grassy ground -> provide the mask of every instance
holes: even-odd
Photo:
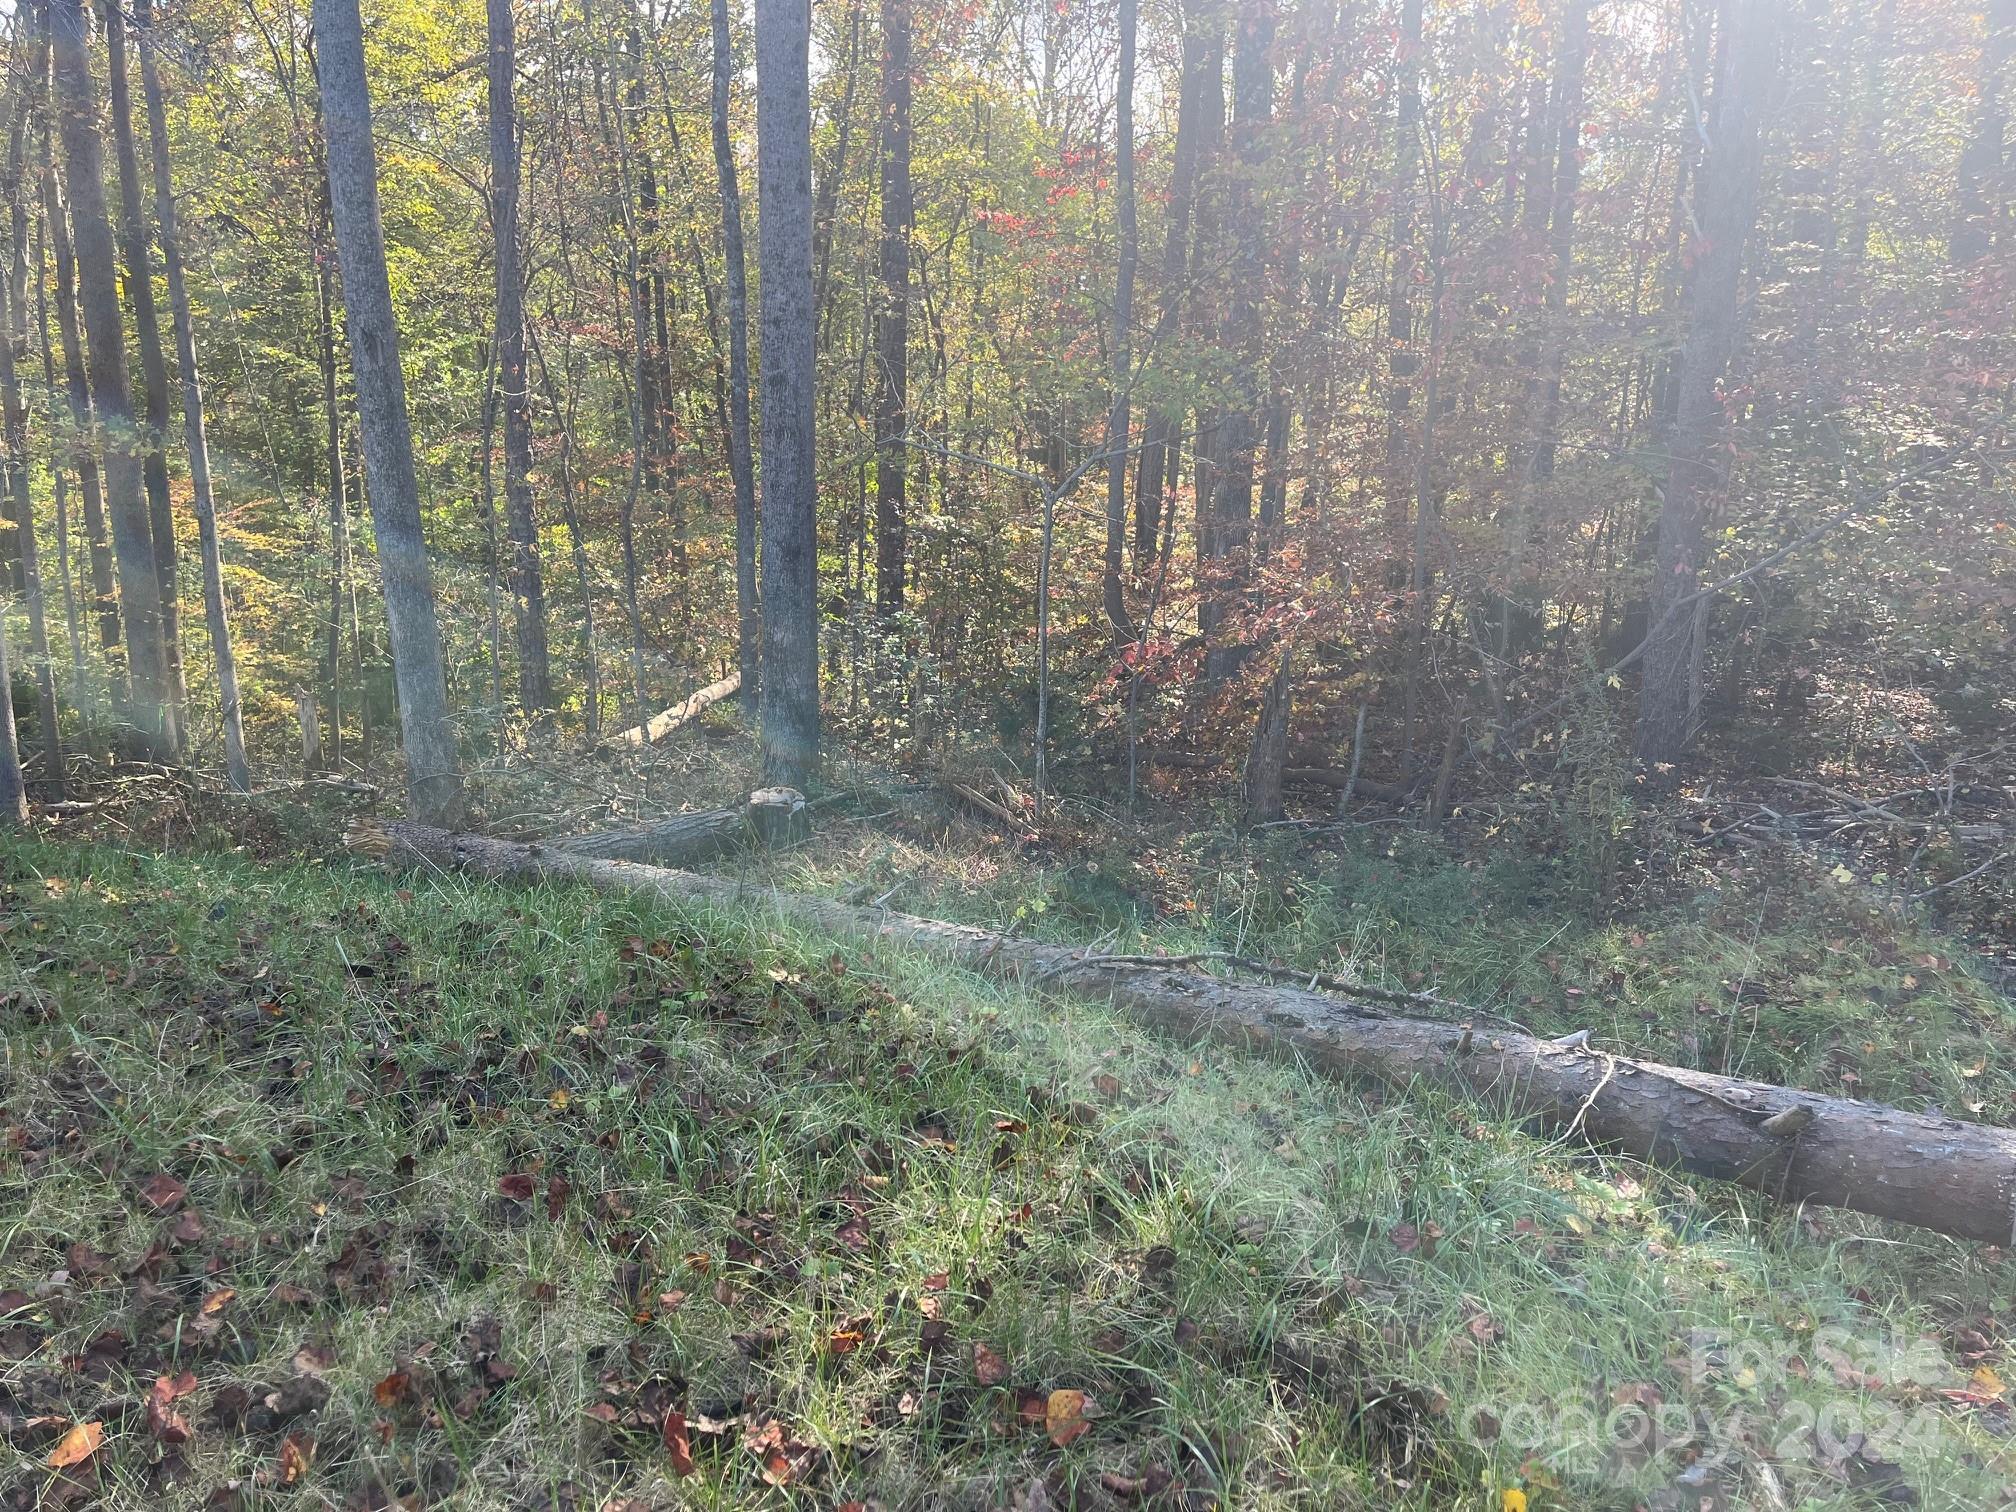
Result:
[[[1013,994],[943,967],[794,934],[761,917],[666,912],[572,891],[516,891],[332,864],[21,842],[0,852],[5,1134],[0,1176],[0,1482],[18,1505],[619,1508],[728,1505],[1021,1507],[1656,1506],[1997,1505],[2016,1481],[2000,1320],[2010,1306],[1998,1255],[1853,1219],[1808,1216],[1546,1142],[1447,1102],[1336,1086],[1287,1067],[1152,1039],[1092,1006]],[[1385,889],[1381,911],[1336,936],[1357,963],[1404,979],[1439,962],[1559,985],[1549,1010],[1637,1034],[1666,1033],[1679,934],[1610,979],[1596,931],[1480,962],[1461,952],[1461,907]],[[1809,962],[1816,1006],[1860,983],[1905,993],[1928,1026],[1895,1030],[1925,1096],[1946,1095],[1930,1014],[1985,1013],[1957,968],[1874,962],[1856,943]],[[1082,862],[1012,893],[973,872],[905,882],[916,903],[1048,929],[1111,929],[1081,898]],[[1153,938],[1228,938],[1285,955],[1313,926],[1268,924],[1264,854],[1246,871],[1200,853],[1193,870],[1228,882]],[[1791,969],[1767,916],[1743,932],[1705,909],[1670,925],[1756,976]],[[1746,1069],[1821,1064],[1770,1025],[1740,1039]],[[1288,918],[1349,918],[1342,883],[1311,881]],[[841,846],[770,864],[839,890]],[[1964,1084],[1999,1084],[1998,1024],[1978,1022],[1988,1066]]]

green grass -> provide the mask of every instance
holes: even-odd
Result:
[[[1717,1490],[1754,1505],[1854,1505],[1906,1483],[1930,1506],[1988,1506],[2011,1478],[1996,1257],[1925,1235],[1771,1204],[1548,1142],[1443,1098],[1331,1084],[1297,1068],[1150,1037],[1097,1006],[1026,996],[906,955],[806,937],[762,916],[667,911],[571,890],[514,890],[367,869],[17,842],[0,851],[0,991],[6,992],[0,1286],[23,1292],[0,1327],[0,1485],[27,1499],[90,1484],[109,1507],[203,1506],[234,1481],[240,1506],[602,1507],[606,1505],[1125,1506],[1147,1491],[1164,1505],[1497,1507],[1509,1487],[1542,1506],[1694,1505]],[[189,1441],[172,1452],[150,1435],[141,1403],[155,1377],[187,1370]],[[1101,1411],[1061,1447],[1017,1405],[1059,1389],[1090,1392]],[[1221,939],[1244,909],[1247,949],[1276,949],[1249,874],[1196,931]],[[44,1463],[68,1422],[103,1422],[105,1447],[64,1485]],[[1354,958],[1406,978],[1398,917],[1352,937]],[[183,1182],[201,1233],[148,1209],[139,1186],[163,1171]],[[1602,1449],[1602,1427],[1656,1415],[1673,1441],[1638,1452]],[[661,1430],[669,1408],[691,1423],[696,1473],[680,1477]],[[1769,960],[1768,929],[1728,947]]]

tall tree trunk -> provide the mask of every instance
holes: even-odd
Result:
[[[1106,436],[1108,455],[1103,599],[1106,616],[1116,638],[1123,643],[1136,639],[1123,592],[1127,522],[1126,482],[1131,424],[1133,295],[1139,251],[1134,179],[1133,97],[1136,67],[1137,0],[1119,0],[1119,58],[1116,97],[1115,184],[1118,249],[1113,320],[1111,399]]]
[[[57,579],[61,586],[72,671],[71,693],[74,704],[89,709],[93,705],[80,610],[69,556],[71,535],[66,447],[56,444],[52,445],[50,461]],[[60,397],[49,327],[47,279],[38,275],[35,281],[37,323],[41,361],[51,426],[60,433],[62,422],[56,418]],[[34,260],[38,271],[47,265],[45,221],[38,221]],[[53,126],[43,131],[43,172],[45,180],[50,171],[49,155]]]
[[[1415,232],[1420,158],[1420,70],[1423,47],[1422,0],[1404,0],[1395,65],[1395,133],[1392,202],[1392,238],[1386,330],[1388,369],[1384,488],[1387,523],[1396,531],[1406,524],[1413,492],[1413,475],[1408,459],[1413,383],[1419,360],[1413,348],[1413,286],[1416,264]]]
[[[464,808],[455,733],[449,719],[442,649],[426,545],[422,534],[412,440],[383,242],[370,102],[357,0],[314,0],[313,14],[326,134],[327,167],[333,224],[342,275],[374,533],[379,557],[408,770],[408,799],[412,813],[445,816],[435,822],[451,822]]]
[[[2016,48],[2016,0],[1985,0],[1982,15],[1982,45],[1976,81],[1973,126],[1958,159],[1956,216],[1949,242],[1950,261],[1961,268],[1986,256],[1996,243],[2006,187],[2002,180],[2007,112],[2001,79]]]
[[[1719,385],[1737,346],[1744,245],[1752,230],[1759,165],[1759,121],[1776,67],[1776,0],[1725,0],[1723,61],[1706,130],[1707,143],[1696,197],[1692,287],[1688,328],[1677,378],[1677,407],[1670,444],[1671,461],[1659,515],[1636,744],[1639,757],[1655,764],[1676,762],[1692,736],[1695,711],[1690,691],[1699,621],[1686,602],[1695,593],[1706,544],[1706,523],[1711,497],[1723,478],[1725,403]]]
[[[324,659],[327,694],[329,736],[324,749],[331,768],[340,768],[343,758],[341,647],[346,583],[350,575],[348,480],[343,441],[343,415],[338,392],[338,353],[336,335],[335,247],[324,243],[319,233],[316,248],[318,327],[318,352],[323,406],[325,462],[329,481],[327,507],[331,557]]]
[[[1290,728],[1293,688],[1293,647],[1282,647],[1275,675],[1270,681],[1260,713],[1245,772],[1246,822],[1251,827],[1282,819],[1285,809],[1283,792]]]
[[[143,749],[158,760],[173,760],[180,746],[163,634],[160,583],[141,465],[144,442],[132,410],[112,232],[104,195],[102,149],[97,127],[98,101],[88,56],[89,22],[84,0],[50,0],[58,116],[73,213],[74,244],[93,406],[103,436],[104,482],[114,546],[130,680],[128,715]]]
[[[93,604],[101,648],[113,658],[121,647],[121,620],[99,462],[95,418],[79,322],[76,275],[68,213],[55,161],[53,125],[44,146],[43,211],[56,272],[55,299],[58,333],[62,348],[70,425],[64,450],[77,473],[82,503]],[[114,684],[125,680],[115,667]]]
[[[1167,226],[1157,318],[1151,344],[1154,357],[1165,362],[1180,328],[1187,261],[1196,189],[1207,52],[1194,4],[1185,6],[1177,119],[1167,206]],[[1149,418],[1137,476],[1134,558],[1137,572],[1144,572],[1158,557],[1157,537],[1174,480],[1180,412],[1167,404],[1158,404]]]
[[[757,586],[757,518],[751,426],[746,265],[741,196],[729,121],[733,73],[732,38],[727,0],[712,0],[712,135],[721,207],[729,349],[728,383],[730,464],[736,499],[737,646],[743,717],[753,723],[759,710],[761,622]]]
[[[1266,131],[1272,117],[1274,12],[1265,0],[1240,10],[1235,44],[1233,145],[1236,164],[1230,195],[1230,217],[1235,250],[1220,344],[1233,363],[1230,401],[1217,429],[1217,476],[1212,505],[1217,581],[1204,590],[1219,600],[1205,634],[1220,630],[1250,583],[1253,512],[1263,396],[1263,346],[1262,287],[1266,274],[1266,223],[1259,181],[1267,159]],[[1218,637],[1206,647],[1206,678],[1221,678],[1237,668],[1245,647]]]
[[[511,0],[487,0],[489,137],[498,352],[503,421],[505,510],[510,556],[507,578],[512,596],[521,706],[535,718],[553,706],[544,592],[531,483],[531,408],[519,242],[519,157],[515,104],[515,34]]]
[[[6,493],[17,528],[16,540],[25,598],[45,767],[43,788],[60,799],[65,786],[54,671],[47,630],[46,604],[29,478],[28,415],[19,374],[27,353],[27,296],[29,233],[26,175],[26,139],[31,100],[47,69],[47,38],[38,27],[30,69],[20,79],[14,92],[14,114],[1,193],[8,211],[12,257],[0,286],[0,413],[4,413]],[[11,703],[12,683],[0,682],[0,696]]]
[[[842,93],[834,123],[834,148],[831,161],[819,175],[814,211],[815,311],[819,324],[817,348],[822,354],[828,345],[828,322],[831,263],[839,192],[844,182],[853,122],[853,107],[857,91],[864,15],[863,0],[851,0],[849,11],[849,41],[842,77]]]
[[[1559,436],[1569,283],[1573,269],[1574,228],[1580,181],[1584,79],[1589,36],[1589,0],[1565,0],[1553,95],[1556,132],[1552,202],[1549,217],[1549,278],[1545,300],[1545,325],[1538,383],[1538,404],[1530,467],[1531,481],[1543,481],[1553,476]]]
[[[904,441],[908,423],[908,315],[913,204],[911,178],[911,24],[909,0],[882,0],[880,191],[880,234],[876,291],[874,428],[877,447],[875,508],[876,602],[878,616],[886,621],[903,608],[906,564],[905,520],[907,460]]]
[[[757,0],[759,258],[763,379],[762,454],[764,677],[761,724],[766,783],[805,789],[817,767],[819,738],[817,554],[814,446],[814,344],[812,296],[808,0]]]
[[[169,293],[181,381],[184,437],[189,466],[193,508],[198,522],[206,622],[220,701],[228,784],[235,793],[251,791],[251,776],[246,752],[236,666],[223,583],[215,506],[210,476],[203,394],[181,251],[173,189],[164,95],[155,56],[150,0],[134,0],[138,47],[149,130],[158,228]]]
[[[142,469],[159,590],[161,635],[169,692],[175,715],[174,732],[178,754],[186,748],[186,695],[179,620],[178,554],[165,445],[168,411],[166,366],[153,290],[145,201],[132,116],[125,41],[125,19],[118,0],[105,0],[110,116],[120,192],[120,237],[123,244],[125,285],[140,353],[145,427]]]

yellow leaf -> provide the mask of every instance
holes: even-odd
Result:
[[[1971,1378],[1972,1384],[1976,1390],[1984,1395],[1999,1397],[2003,1395],[2006,1389],[2005,1383],[1996,1371],[1984,1364],[1974,1371]]]
[[[100,1420],[73,1425],[48,1457],[46,1463],[49,1468],[58,1469],[73,1467],[90,1458],[102,1444],[104,1436],[104,1425]]]
[[[555,1111],[566,1111],[571,1101],[571,1094],[566,1088],[556,1088],[549,1095],[548,1102],[551,1109]]]
[[[1528,1512],[1528,1500],[1525,1492],[1518,1488],[1504,1488],[1501,1492],[1501,1512]]]

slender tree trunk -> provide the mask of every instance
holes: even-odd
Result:
[[[479,510],[486,534],[487,643],[493,716],[501,723],[505,707],[503,687],[501,585],[503,570],[503,552],[497,520],[494,480],[494,457],[497,416],[496,372],[494,364],[495,340],[485,343],[483,358],[483,396],[480,408],[480,449],[478,459]]]
[[[1267,160],[1266,130],[1272,118],[1274,12],[1265,0],[1240,11],[1234,57],[1234,154],[1238,162],[1229,203],[1234,254],[1220,345],[1234,363],[1230,402],[1217,428],[1217,475],[1212,506],[1217,582],[1208,590],[1220,599],[1206,637],[1221,629],[1251,581],[1252,525],[1263,389],[1264,335],[1261,300],[1266,271],[1266,220],[1258,180]],[[1206,677],[1221,678],[1237,668],[1246,648],[1217,637],[1206,648]]]
[[[19,751],[15,716],[11,697],[0,698],[0,824],[25,826],[30,819]],[[12,689],[12,663],[4,615],[0,613],[0,688]]]
[[[864,17],[862,0],[851,0],[849,15],[849,41],[843,73],[842,95],[834,122],[835,126],[833,159],[818,176],[817,196],[814,207],[815,311],[819,324],[818,349],[823,354],[828,343],[828,319],[831,264],[839,192],[844,182],[857,88]]]
[[[1532,481],[1541,482],[1553,476],[1559,437],[1569,284],[1573,270],[1574,228],[1580,184],[1584,81],[1589,35],[1589,0],[1565,0],[1554,95],[1557,140],[1554,155],[1554,182],[1549,224],[1550,269],[1545,303],[1546,319],[1540,368],[1537,416],[1530,469]]]
[[[1413,283],[1416,263],[1415,235],[1420,155],[1420,60],[1423,47],[1422,0],[1403,0],[1401,31],[1397,40],[1395,138],[1392,202],[1392,238],[1386,330],[1388,370],[1385,458],[1385,500],[1388,525],[1396,531],[1406,524],[1413,492],[1412,472],[1408,460],[1413,385],[1419,359],[1413,349]]]
[[[1180,328],[1186,268],[1195,200],[1207,52],[1193,5],[1186,5],[1181,50],[1181,74],[1167,213],[1167,227],[1158,310],[1150,351],[1164,362]],[[1173,490],[1180,410],[1159,404],[1149,418],[1137,475],[1134,560],[1138,574],[1158,559],[1157,534],[1161,527],[1168,494]]]
[[[1118,81],[1116,95],[1115,195],[1119,244],[1113,319],[1111,402],[1105,439],[1108,452],[1103,603],[1112,634],[1123,644],[1136,638],[1123,591],[1127,529],[1126,477],[1131,426],[1133,293],[1139,251],[1135,200],[1133,106],[1136,64],[1137,0],[1120,0]]]
[[[764,681],[761,721],[765,783],[806,789],[818,763],[819,725],[816,487],[813,428],[815,412],[808,58],[810,25],[809,0],[757,0],[759,246],[763,379],[762,426]]]
[[[43,209],[56,270],[55,299],[58,333],[62,348],[70,426],[64,449],[76,469],[82,503],[93,604],[100,646],[114,662],[114,686],[124,684],[123,670],[116,665],[122,642],[120,612],[96,441],[97,432],[79,322],[75,267],[68,215],[55,162],[52,129],[45,138]]]
[[[42,786],[59,799],[65,787],[54,670],[47,631],[46,605],[29,478],[28,413],[20,381],[20,368],[26,360],[29,223],[26,176],[26,141],[31,91],[39,87],[47,67],[47,39],[38,29],[30,71],[21,77],[14,93],[14,115],[5,170],[4,197],[10,225],[11,259],[0,287],[0,412],[4,412],[6,493],[17,528],[16,540],[24,590],[45,767]],[[12,702],[12,683],[0,681],[0,698]]]
[[[166,367],[154,297],[143,184],[132,116],[125,41],[125,19],[118,0],[105,0],[110,116],[120,194],[120,238],[123,244],[125,285],[140,352],[144,420],[142,470],[159,588],[161,635],[178,755],[186,751],[186,693],[179,619],[178,554],[165,445],[168,411]]]
[[[234,792],[250,792],[251,776],[246,752],[236,666],[223,583],[215,506],[210,475],[203,394],[180,244],[171,173],[164,95],[155,56],[149,0],[135,0],[138,48],[149,127],[157,218],[180,369],[185,446],[189,465],[193,508],[198,522],[206,621],[220,700],[228,783]]]
[[[753,724],[759,711],[761,628],[757,581],[757,517],[751,423],[746,265],[741,197],[729,121],[733,75],[732,34],[727,0],[712,0],[712,135],[721,207],[729,349],[728,384],[730,463],[736,502],[737,655],[742,681],[742,716]]]
[[[1956,214],[1949,242],[1949,259],[1958,268],[1980,260],[1994,247],[1999,228],[2005,186],[2001,183],[2007,115],[2002,76],[2016,48],[2016,0],[1985,0],[1982,12],[1982,45],[1975,85],[1974,122],[1956,166],[1957,190]]]
[[[1283,647],[1275,675],[1268,687],[1249,754],[1245,776],[1247,825],[1257,826],[1281,819],[1285,811],[1283,789],[1289,740],[1293,690],[1293,647]]]
[[[531,482],[531,409],[519,240],[519,156],[515,103],[515,32],[511,0],[487,0],[489,136],[499,369],[502,394],[506,523],[511,547],[508,578],[513,604],[521,706],[535,718],[553,706],[544,591]]]
[[[345,589],[351,570],[348,523],[348,481],[343,442],[343,418],[338,389],[338,353],[336,333],[335,247],[317,241],[318,356],[322,389],[325,458],[329,481],[327,501],[331,557],[324,662],[327,692],[329,736],[324,749],[331,768],[340,768],[343,758],[341,651]]]
[[[104,195],[102,148],[97,128],[98,104],[88,56],[89,20],[83,0],[50,0],[58,116],[73,210],[74,244],[93,406],[103,437],[105,491],[115,552],[130,683],[128,713],[143,749],[158,760],[173,760],[180,746],[163,634],[160,583],[141,465],[144,442],[132,411],[112,233]]]
[[[1651,763],[1672,763],[1680,757],[1693,733],[1695,710],[1690,692],[1699,621],[1681,602],[1695,592],[1705,550],[1710,498],[1724,477],[1725,403],[1719,385],[1737,346],[1744,245],[1752,230],[1759,165],[1759,121],[1776,67],[1776,0],[1726,0],[1722,67],[1706,132],[1707,144],[1696,201],[1690,317],[1677,380],[1677,408],[1670,444],[1671,460],[1659,516],[1636,744],[1639,757]]]
[[[880,239],[876,290],[874,427],[877,447],[874,525],[877,615],[885,622],[901,611],[904,603],[906,560],[906,457],[904,439],[908,424],[908,318],[913,201],[911,179],[911,24],[909,0],[882,0],[880,191]]]
[[[445,816],[436,822],[454,822],[464,807],[454,730],[449,720],[445,674],[429,561],[421,527],[417,481],[396,326],[384,253],[370,102],[357,0],[315,0],[313,11],[326,134],[330,203],[341,267],[364,448],[369,501],[380,563],[408,770],[408,801],[413,813]]]
[[[68,647],[72,666],[72,702],[88,709],[93,704],[80,611],[70,560],[69,476],[64,447],[58,443],[52,446],[50,461],[57,577],[62,589]],[[35,279],[37,323],[41,361],[51,426],[60,432],[62,422],[56,418],[58,406],[64,402],[58,385],[49,330],[47,279],[40,276]],[[38,222],[35,250],[35,266],[40,269],[46,265],[47,251],[42,222]],[[44,175],[49,171],[47,153],[54,128],[44,131]]]

